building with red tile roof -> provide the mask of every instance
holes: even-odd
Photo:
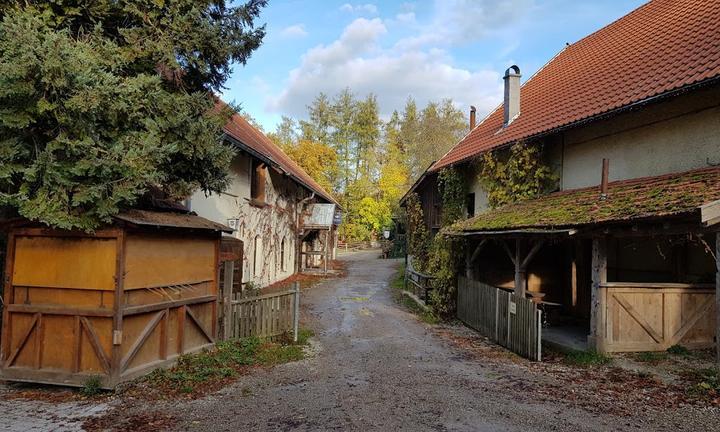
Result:
[[[202,192],[197,192],[190,200],[191,209],[207,219],[230,226],[233,230],[232,236],[243,242],[242,276],[241,285],[245,287],[249,283],[257,287],[270,285],[289,277],[306,266],[330,259],[331,252],[336,242],[335,225],[323,230],[305,227],[304,221],[312,210],[319,206],[332,216],[341,210],[335,198],[261,131],[252,125],[236,112],[223,128],[223,140],[236,151],[231,167],[231,183],[225,192],[206,197]],[[224,107],[223,103],[219,101],[217,107]],[[325,254],[318,254],[318,249],[322,249]]]
[[[472,326],[497,319],[524,325],[536,318],[519,314],[536,308],[518,308],[516,315],[494,305],[468,304],[479,297],[471,290],[511,289],[516,303],[528,297],[552,313],[544,319],[547,330],[526,333],[539,339],[544,331],[550,343],[602,352],[663,351],[675,344],[696,348],[716,348],[720,362],[720,318],[716,298],[720,298],[720,30],[720,1],[682,0],[654,0],[566,48],[520,86],[521,69],[514,65],[505,72],[505,101],[420,177],[407,194],[418,194],[427,225],[433,232],[464,239],[466,258],[463,280],[458,285],[458,317]],[[519,143],[538,150],[538,163],[553,172],[558,180],[535,197],[490,207],[488,189],[493,183],[480,168],[488,151],[503,158],[513,157],[507,149]],[[447,169],[457,170],[467,185],[467,218],[441,228],[442,194],[437,181],[439,173]],[[539,345],[539,341],[506,342],[510,347]],[[491,314],[485,322],[481,314]]]

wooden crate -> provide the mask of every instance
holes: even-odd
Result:
[[[9,380],[81,386],[92,376],[100,377],[104,387],[109,388],[159,367],[168,366],[181,355],[213,345],[216,333],[217,283],[220,231],[216,229],[190,229],[140,226],[135,224],[117,224],[111,228],[97,231],[93,234],[32,228],[15,228],[9,232],[5,285],[5,303],[0,350],[0,378]]]

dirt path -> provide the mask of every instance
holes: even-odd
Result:
[[[522,381],[510,363],[507,367],[486,366],[453,347],[430,328],[396,305],[388,286],[397,265],[396,261],[376,259],[377,252],[363,252],[345,256],[348,263],[348,278],[323,283],[304,293],[303,301],[311,317],[308,324],[315,330],[318,351],[315,357],[243,378],[232,386],[210,397],[187,404],[175,410],[181,428],[191,430],[451,430],[573,430],[639,430],[682,429],[684,421],[671,414],[664,418],[632,419],[600,416],[550,403],[527,402],[521,385],[515,390],[508,390],[507,380]]]

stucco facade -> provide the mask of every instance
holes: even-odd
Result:
[[[609,158],[609,181],[615,181],[674,173],[720,164],[720,88],[715,87],[687,94],[611,118],[551,135],[543,139],[548,164],[559,175],[559,189],[567,190],[600,185],[601,180],[602,158]],[[486,191],[473,164],[460,165],[468,185],[468,192],[474,194],[474,204],[475,214],[489,210]]]
[[[211,220],[225,224],[233,224],[235,220],[237,227],[232,235],[244,242],[243,275],[243,283],[251,282],[258,287],[266,286],[290,276],[296,271],[296,231],[299,203],[311,195],[308,191],[289,178],[269,168],[265,181],[265,207],[251,202],[252,157],[243,153],[235,157],[232,164],[232,183],[224,193],[206,197],[202,192],[195,193],[190,200],[190,209]]]
[[[610,119],[564,132],[558,145],[562,146],[562,159],[556,162],[562,166],[561,186],[563,190],[598,185],[601,179],[601,162],[604,157],[610,160],[609,181],[660,175],[705,167],[714,164],[720,164],[720,88],[716,87],[688,94]]]

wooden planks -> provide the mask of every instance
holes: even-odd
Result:
[[[296,289],[253,297],[232,300],[232,308],[231,331],[226,337],[231,338],[241,338],[254,336],[262,338],[273,338],[293,331],[296,338],[299,313],[299,289]]]
[[[601,330],[606,336],[603,349],[607,352],[642,351],[663,351],[677,343],[692,348],[709,348],[713,346],[716,332],[714,319],[716,298],[714,289],[706,285],[672,284],[653,283],[646,286],[642,284],[613,282],[601,285],[600,289],[604,292],[606,316],[605,326]]]
[[[476,281],[472,281],[462,277],[458,277],[458,297],[457,312],[458,318],[470,327],[501,345],[522,356],[538,362],[541,358],[541,326],[542,318],[536,304],[528,299],[517,296],[513,293]]]

